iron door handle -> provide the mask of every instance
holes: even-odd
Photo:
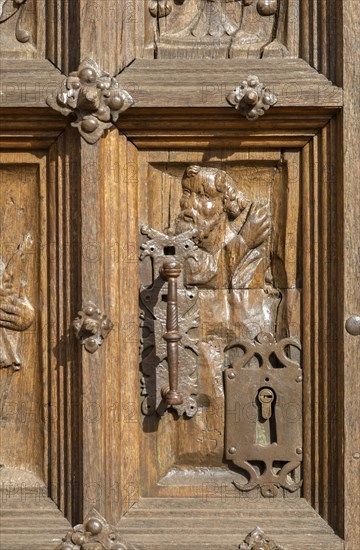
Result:
[[[177,285],[177,279],[181,273],[181,266],[179,262],[174,259],[168,259],[164,261],[159,273],[163,279],[168,282],[167,310],[166,327],[167,332],[163,336],[167,344],[167,354],[169,378],[169,388],[165,388],[163,392],[163,396],[169,406],[175,405],[179,405],[183,403],[183,397],[178,390],[179,362],[179,342],[181,338],[178,325],[178,308]]]

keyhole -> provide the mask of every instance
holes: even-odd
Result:
[[[277,442],[276,413],[276,393],[270,388],[260,388],[256,398],[256,402],[258,409],[258,414],[256,422],[256,428],[255,443],[259,445],[270,445]],[[263,411],[264,401],[265,403],[265,407],[271,407],[271,413],[270,418],[264,418]],[[263,402],[260,401],[260,397],[261,399]]]

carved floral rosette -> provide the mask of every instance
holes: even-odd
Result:
[[[67,116],[71,113],[75,113],[78,119],[70,124],[76,127],[83,138],[89,143],[93,144],[100,138],[105,130],[110,128],[118,119],[119,115],[133,105],[134,101],[128,92],[120,87],[116,79],[106,72],[100,69],[97,63],[90,58],[86,58],[81,63],[77,71],[73,72],[67,77],[58,93],[47,97],[46,101],[49,106]]]
[[[280,546],[266,536],[264,532],[260,527],[256,527],[252,532],[248,534],[243,543],[239,544],[239,550],[284,550],[283,546]]]
[[[260,82],[257,76],[251,75],[238,86],[227,97],[227,101],[237,109],[243,117],[249,120],[255,120],[261,116],[263,116],[266,110],[267,110],[277,102],[276,96],[266,87]]]
[[[142,405],[142,411],[144,415],[151,415],[156,413],[160,416],[164,414],[168,407],[163,396],[169,388],[169,376],[167,358],[167,347],[163,337],[166,331],[166,302],[162,300],[162,296],[166,291],[167,284],[158,275],[163,261],[172,257],[164,255],[164,249],[173,247],[176,251],[176,260],[183,264],[187,257],[196,257],[195,252],[197,247],[191,239],[192,232],[186,232],[179,235],[165,234],[143,225],[141,231],[150,239],[142,245],[140,260],[150,257],[153,263],[154,280],[152,287],[140,286],[140,329],[142,334],[140,339],[141,369],[142,374],[141,383],[143,400]],[[179,405],[172,405],[179,415],[194,416],[197,410],[197,405],[195,399],[198,391],[197,374],[198,339],[190,336],[191,330],[198,327],[199,317],[199,310],[197,304],[198,292],[197,287],[185,288],[181,277],[179,277],[178,294],[178,311],[181,340],[179,344],[179,367],[178,388],[183,397],[183,403]]]
[[[93,353],[98,350],[109,333],[113,329],[113,324],[107,316],[101,313],[101,311],[93,302],[89,301],[84,304],[83,310],[78,312],[78,317],[73,322],[73,327],[77,338],[89,353]]]
[[[83,524],[77,525],[67,533],[56,550],[135,550],[134,546],[126,542],[116,533],[115,528],[108,524],[104,518],[94,509],[92,509],[85,520]]]

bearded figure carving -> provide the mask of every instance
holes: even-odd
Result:
[[[206,168],[194,165],[187,168],[182,183],[181,211],[176,221],[176,233],[182,233],[189,230],[193,230],[193,239],[199,248],[197,260],[189,258],[186,265],[185,278],[187,284],[201,285],[210,288],[223,288],[234,289],[248,287],[252,281],[255,273],[261,262],[266,261],[264,251],[260,248],[269,236],[271,227],[270,220],[266,205],[247,199],[241,191],[235,190],[233,182],[227,172],[214,168]]]
[[[143,414],[163,413],[160,391],[168,374],[163,335],[166,331],[167,297],[164,282],[158,275],[164,262],[174,258],[181,266],[177,291],[178,323],[182,338],[179,347],[179,392],[185,397],[186,405],[177,411],[190,417],[196,413],[197,407],[195,398],[199,390],[199,364],[208,364],[213,374],[214,385],[206,389],[205,393],[217,399],[222,395],[222,375],[225,360],[224,349],[235,337],[253,339],[262,331],[275,332],[281,293],[273,285],[269,237],[271,230],[270,204],[247,198],[228,173],[218,168],[191,165],[186,168],[181,181],[182,191],[179,203],[180,209],[171,226],[161,232],[144,224],[140,231],[149,239],[141,245],[140,261],[150,258],[152,282],[141,287],[140,296],[141,308],[143,393],[144,397]]]

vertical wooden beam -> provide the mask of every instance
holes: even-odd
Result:
[[[82,460],[81,456],[82,440],[82,413],[79,398],[81,394],[81,371],[78,360],[79,346],[71,330],[71,325],[78,306],[79,292],[79,275],[81,271],[81,252],[79,240],[79,164],[76,155],[79,150],[80,137],[74,130],[68,127],[50,149],[48,157],[48,232],[48,298],[49,320],[47,338],[49,342],[47,383],[44,388],[45,395],[44,402],[48,405],[47,418],[49,494],[59,508],[70,521],[77,522],[81,519],[81,478]]]
[[[79,137],[76,129],[70,128],[66,131],[67,141],[60,140],[52,155],[65,156],[70,168],[65,176],[63,163],[53,162],[54,178],[61,186],[52,189],[55,204],[73,206],[78,216],[65,226],[70,241],[77,239],[77,253],[67,255],[67,275],[59,257],[53,271],[54,277],[60,277],[64,294],[69,291],[69,278],[79,271],[78,293],[59,297],[59,307],[66,302],[72,311],[65,310],[62,327],[69,332],[70,343],[76,346],[72,351],[61,350],[61,360],[68,366],[52,387],[60,387],[60,394],[66,396],[61,418],[67,413],[67,422],[55,423],[50,435],[53,460],[57,461],[62,443],[71,453],[62,464],[56,464],[50,472],[55,500],[73,523],[79,523],[93,506],[111,523],[116,523],[137,497],[138,426],[128,421],[136,422],[137,406],[137,365],[132,364],[137,357],[137,333],[133,331],[137,323],[137,301],[134,302],[131,290],[137,286],[137,264],[129,261],[130,250],[134,261],[137,230],[136,213],[137,181],[128,189],[127,163],[129,151],[126,138],[119,139],[118,129],[106,132],[99,142],[92,146]],[[48,6],[48,54],[51,60],[67,74],[76,69],[83,58],[92,57],[103,69],[114,75],[133,59],[135,48],[135,0],[82,0],[66,2],[51,0]],[[84,350],[71,333],[73,319],[86,301],[93,301],[116,325],[100,348],[92,354]],[[80,357],[70,372],[67,354]],[[54,206],[54,225],[58,213]],[[64,203],[60,201],[60,194],[67,199]],[[60,215],[69,220],[62,209]],[[72,186],[77,190],[75,194],[70,190]],[[75,201],[69,203],[70,194]],[[60,403],[60,396],[53,396]],[[64,29],[61,37],[59,28]],[[66,490],[67,483],[72,489]],[[54,368],[51,375],[56,376]]]
[[[359,271],[360,262],[360,218],[359,214],[360,194],[359,190],[360,170],[358,139],[360,132],[360,115],[358,97],[360,86],[360,75],[356,55],[360,47],[360,13],[358,5],[351,0],[343,0],[343,76],[344,98],[343,123],[344,149],[343,179],[344,189],[344,271],[343,275],[344,293],[343,309],[344,313],[344,322],[352,314],[360,315]],[[359,397],[360,379],[360,336],[352,336],[345,329],[343,324],[342,329],[344,336],[344,456],[345,490],[345,537],[347,550],[357,550],[360,538],[360,424],[360,401]],[[340,137],[338,144],[341,148]]]

